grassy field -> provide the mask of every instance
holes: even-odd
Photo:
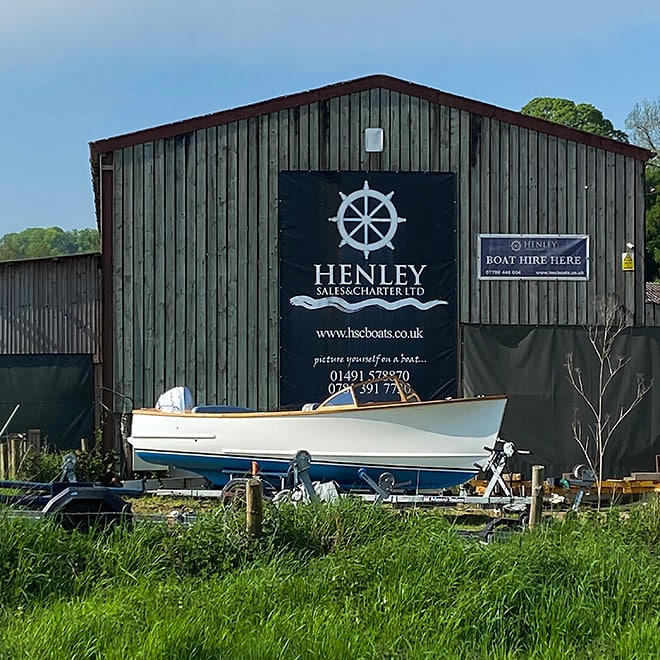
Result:
[[[311,658],[335,659],[420,658],[660,658],[660,557],[660,505],[655,500],[623,514],[613,510],[602,516],[586,514],[509,537],[506,542],[485,545],[459,536],[450,522],[436,511],[397,511],[344,500],[340,504],[267,510],[266,534],[259,540],[246,539],[241,532],[241,519],[221,511],[205,512],[189,527],[142,522],[133,529],[87,535],[68,533],[43,522],[0,516],[0,658],[124,659]]]

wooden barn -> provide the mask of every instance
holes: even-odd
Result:
[[[566,356],[570,353],[586,373],[594,366],[584,328],[602,323],[598,302],[615,300],[631,328],[621,340],[632,361],[619,387],[624,394],[638,371],[650,379],[660,374],[658,303],[646,302],[644,262],[644,168],[652,154],[643,149],[384,75],[375,75],[90,143],[91,165],[102,245],[103,379],[105,386],[132,398],[136,406],[151,405],[163,390],[186,384],[199,403],[232,403],[273,410],[322,398],[345,382],[389,371],[401,372],[426,397],[505,393],[511,396],[502,433],[557,475],[582,459],[570,431],[577,400],[566,379]],[[621,436],[606,465],[611,476],[652,469],[660,451],[659,393],[655,387],[620,430]]]
[[[80,446],[80,438],[91,440],[100,422],[96,392],[101,380],[102,347],[100,327],[101,323],[100,256],[96,254],[77,255],[0,263],[0,429],[11,416],[6,432],[21,433],[36,428],[42,431],[43,438],[51,448],[70,448]],[[20,406],[12,417],[16,405]]]

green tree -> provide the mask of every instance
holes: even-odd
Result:
[[[548,97],[537,97],[528,102],[521,110],[522,114],[536,117],[609,138],[628,143],[628,134],[614,128],[612,122],[604,117],[601,111],[592,105],[583,103],[577,104],[573,101],[567,99]]]
[[[648,281],[660,281],[660,158],[657,154],[660,150],[660,100],[650,101],[645,99],[640,103],[636,103],[626,119],[625,124],[630,133],[633,143],[648,149],[656,154],[648,163],[645,174],[646,186],[646,272]]]
[[[100,240],[98,230],[90,228],[66,231],[58,227],[48,228],[30,228],[19,232],[6,234],[0,240],[0,261],[38,258],[96,252],[100,251]]]
[[[649,165],[646,169],[646,174],[645,178],[646,188],[646,277],[647,281],[660,281],[660,167],[656,167]]]

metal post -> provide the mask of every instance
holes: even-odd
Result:
[[[530,529],[541,523],[543,506],[544,482],[544,466],[538,465],[532,466],[532,484],[531,503],[529,523]]]
[[[249,536],[256,538],[260,537],[262,532],[263,509],[262,490],[261,480],[254,478],[250,478],[246,484],[246,530]]]

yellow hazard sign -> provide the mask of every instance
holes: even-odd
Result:
[[[623,252],[622,257],[621,266],[623,271],[635,271],[634,260],[634,255],[630,252]]]

